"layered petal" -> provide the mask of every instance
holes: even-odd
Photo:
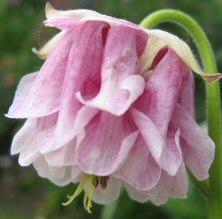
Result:
[[[164,145],[164,141],[162,136],[161,134],[153,122],[141,112],[135,109],[132,109],[131,112],[133,120],[138,128],[141,134],[148,149],[151,153],[157,163],[159,164],[163,149]]]
[[[26,93],[20,90],[24,88],[20,84],[18,94],[15,98],[12,105],[9,110],[7,116],[13,118],[22,118],[39,117],[46,116],[58,111],[61,103],[61,98],[65,74],[67,61],[69,54],[70,48],[72,44],[73,40],[73,32],[68,32],[62,37],[51,53],[48,58],[43,65],[38,74],[35,78],[34,82],[29,83],[28,88],[29,89],[25,88]],[[26,77],[21,83],[24,84],[29,78]]]
[[[39,176],[44,177],[42,178],[47,178],[55,184],[59,186],[64,186],[72,182],[71,171],[71,167],[66,167],[62,166],[58,167],[53,167],[48,165],[43,155],[35,161],[33,163],[34,168],[37,170]]]
[[[52,144],[55,127],[57,120],[58,114],[56,113],[46,117],[29,119],[28,119],[21,129],[19,130],[13,139],[11,149],[11,154],[34,152],[42,152],[48,148]]]
[[[141,29],[139,30],[143,29],[137,25],[126,20],[120,19],[119,19],[101,14],[95,11],[85,9],[69,10],[61,11],[63,10],[58,10],[54,9],[50,3],[46,3],[46,15],[47,19],[45,22],[46,25],[56,27],[62,29],[67,29],[71,28],[77,24],[81,24],[88,21],[103,21],[113,26],[120,25],[122,25],[136,29]]]
[[[177,173],[179,168],[180,168],[183,157],[182,158],[182,153],[180,143],[180,134],[179,130],[174,129],[171,127],[169,127],[169,128],[166,139],[166,144],[163,150],[161,157],[160,165],[164,171],[165,170],[168,174],[168,175],[175,176]]]
[[[208,172],[214,158],[215,148],[215,144],[210,138],[199,126],[188,112],[179,105],[177,104],[174,110],[172,121],[172,125],[180,130],[181,135],[188,145],[187,150],[186,148],[185,162],[188,167],[198,180],[203,180],[209,177]]]
[[[174,197],[183,199],[187,197],[188,185],[188,179],[184,164],[183,163],[177,173],[174,177],[167,175],[163,170],[161,176],[161,177],[158,183],[155,188],[148,192],[147,193],[148,196],[151,202],[152,202],[156,205],[161,205],[167,202],[170,197]]]
[[[74,40],[68,59],[66,70],[66,76],[64,82],[64,86],[62,94],[62,99],[60,108],[58,121],[56,129],[55,140],[55,144],[53,145],[53,149],[58,148],[67,143],[78,134],[81,130],[97,112],[95,109],[91,109],[88,107],[84,107],[82,110],[82,104],[76,99],[75,92],[80,91],[85,95],[90,97],[96,95],[99,89],[101,81],[100,75],[103,51],[104,44],[109,27],[106,23],[97,21],[98,22],[88,22],[82,25],[77,28]]]
[[[123,26],[118,26],[114,27],[111,27],[108,34],[104,51],[103,58],[102,67],[101,72],[102,82],[99,94],[94,98],[90,99],[86,97],[84,97],[81,93],[77,93],[77,97],[80,102],[89,106],[112,113],[114,115],[121,115],[127,111],[130,106],[143,92],[145,86],[145,82],[142,76],[138,75],[138,63],[139,57],[144,49],[146,44],[147,38],[146,34],[141,31],[135,30],[131,28]]]
[[[194,82],[194,78],[191,71],[188,69],[187,68],[187,72],[184,74],[178,98],[177,103],[180,105],[189,112],[192,117],[195,118],[195,114],[194,99],[194,93],[195,87]]]
[[[108,113],[102,112],[97,114],[85,128],[84,138],[79,143],[77,146],[77,157],[80,168],[86,173],[101,176],[106,176],[112,174],[116,170],[121,167],[123,163],[126,159],[128,155],[130,150],[134,144],[139,133],[135,129],[130,122],[123,118],[113,116]]]
[[[153,158],[145,144],[145,143],[142,137],[138,137],[129,154],[126,161],[122,167],[116,172],[113,175],[119,178],[136,189],[144,191],[148,191],[156,185],[160,178],[161,170]]]
[[[186,65],[196,73],[200,75],[205,81],[209,82],[213,82],[218,80],[222,78],[222,74],[218,73],[212,74],[208,74],[204,72],[203,71],[199,66],[192,52],[187,44],[176,36],[169,33],[165,31],[159,30],[144,29],[147,33],[150,39],[150,36],[155,43],[154,47],[150,50],[145,50],[145,52],[143,56],[143,60],[145,60],[149,57],[156,53],[156,48],[163,49],[161,48],[167,47],[173,50],[186,64]],[[143,72],[147,71],[150,66],[150,64],[146,65],[147,69],[145,67],[143,71]],[[143,23],[141,23],[142,27]]]
[[[102,187],[100,186],[97,187],[94,192],[92,197],[93,201],[99,204],[109,204],[111,202],[115,201],[119,196],[121,188],[122,183],[121,180],[117,179],[113,177],[109,177],[109,179],[107,183],[107,187],[106,189],[102,189]]]
[[[147,79],[146,84],[146,88],[144,93],[140,99],[135,103],[135,108],[142,112],[146,115],[152,120],[159,130],[163,137],[165,137],[167,133],[168,127],[173,111],[181,84],[183,72],[187,70],[185,65],[182,60],[178,57],[176,53],[169,49],[165,55],[156,66],[154,70],[150,74]]]

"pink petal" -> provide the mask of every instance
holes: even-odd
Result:
[[[135,105],[135,108],[142,112],[150,118],[154,123],[160,131],[164,138],[167,133],[168,127],[173,111],[179,90],[184,70],[188,69],[182,61],[177,55],[177,54],[170,50],[166,54],[147,78],[146,89],[144,93],[141,98],[139,98]]]
[[[145,82],[142,76],[138,75],[138,59],[145,47],[147,39],[147,35],[140,31],[124,26],[117,26],[115,27],[111,27],[108,33],[103,59],[101,76],[102,74],[102,81],[101,88],[99,94],[95,98],[87,99],[87,97],[82,96],[82,93],[77,93],[77,97],[83,104],[109,112],[115,115],[121,115],[127,111],[130,106],[143,92],[145,86]]]
[[[194,79],[192,73],[189,69],[186,70],[188,71],[184,74],[183,79],[180,90],[179,95],[178,101],[177,101],[179,105],[180,105],[190,113],[193,118],[195,118],[194,98],[194,89],[195,91]]]
[[[99,89],[101,81],[100,75],[104,42],[103,42],[106,37],[106,33],[108,30],[109,26],[103,22],[88,22],[81,26],[76,31],[76,33],[67,64],[66,75],[62,97],[61,107],[60,109],[56,133],[54,149],[63,145],[70,141],[85,126],[96,113],[96,110],[88,107],[81,109],[82,105],[76,98],[75,93],[80,90],[82,92],[86,95],[96,95]]]
[[[107,188],[103,190],[99,184],[97,188],[96,188],[92,198],[94,202],[98,203],[99,204],[108,204],[114,201],[119,197],[121,186],[122,185],[121,181],[113,177],[109,177],[109,179],[107,183]]]
[[[122,167],[116,172],[115,171],[114,176],[121,179],[128,184],[139,190],[146,191],[152,188],[156,185],[159,180],[161,171],[160,167],[157,165],[145,144],[144,139],[143,141],[142,137],[138,137],[138,138],[135,143],[128,156],[126,161]]]
[[[24,152],[28,157],[30,152],[30,154],[36,152],[44,152],[49,146],[50,148],[53,141],[53,138],[55,126],[57,119],[58,114],[56,113],[46,117],[37,118],[33,119],[28,119],[21,129],[18,132],[14,137],[12,143],[11,149],[11,153],[12,155]],[[23,155],[20,159],[20,162],[23,163],[22,159]]]
[[[167,202],[169,198],[173,198],[171,197],[184,199],[187,197],[188,187],[188,178],[184,164],[181,164],[181,165],[176,175],[172,177],[172,176],[167,175],[164,171],[162,171],[160,180],[154,188],[148,191],[142,191],[135,188],[129,185],[125,185],[127,192],[131,199],[143,203],[148,201],[149,200],[155,204],[156,205],[161,205]]]
[[[75,139],[70,142],[62,147],[56,150],[49,152],[45,154],[45,158],[49,166],[53,166],[57,167],[62,166],[70,166],[75,165],[77,164],[76,157],[76,141]]]
[[[138,133],[135,129],[127,120],[122,117],[116,117],[104,112],[100,112],[102,113],[96,115],[86,127],[85,130],[85,136],[81,142],[77,146],[77,157],[79,164],[80,168],[86,173],[100,176],[104,176],[109,175],[121,166],[127,157],[129,152],[133,145],[138,135]]]
[[[33,84],[36,79],[38,75],[38,72],[34,72],[36,73],[31,73],[26,75],[22,77],[17,88],[13,102],[10,108],[9,109],[8,114],[6,114],[7,117],[12,118],[13,118],[13,111],[17,111],[16,110],[22,103],[31,89],[33,85]]]
[[[64,186],[68,184],[72,181],[71,174],[71,167],[54,167],[48,166],[48,165],[44,157],[42,155],[40,158],[36,160],[33,164],[34,167],[37,171],[39,176],[45,178],[47,178],[55,184],[59,186]]]
[[[28,150],[30,151],[24,151],[19,154],[19,158],[18,161],[20,166],[29,166],[31,164],[38,158],[42,155],[40,152],[36,151],[37,150],[32,151]]]
[[[174,110],[174,113],[172,119],[172,125],[175,127],[180,129],[181,135],[185,140],[188,144],[188,148],[186,150],[185,162],[188,167],[196,177],[199,180],[203,180],[209,177],[208,172],[214,158],[215,149],[215,145],[214,143],[207,134],[203,132],[203,131],[198,125],[189,113],[179,105],[177,104]]]
[[[161,166],[168,174],[172,176],[176,175],[177,172],[181,165],[182,159],[182,153],[180,147],[180,141],[179,143],[180,137],[180,133],[178,129],[177,131],[171,127],[169,127],[169,128],[166,139],[166,145],[164,148],[161,158]]]
[[[59,110],[63,85],[68,55],[69,55],[69,51],[72,44],[73,38],[73,33],[68,32],[63,36],[48,57],[38,74],[34,82],[29,90],[25,93],[23,92],[24,96],[19,95],[19,99],[16,98],[13,103],[8,114],[8,116],[15,118],[19,118],[40,117],[48,115],[53,113]]]
[[[54,9],[50,3],[47,3],[46,8],[46,15],[47,19],[45,22],[46,25],[49,26],[57,27],[62,29],[71,28],[74,26],[72,25],[80,24],[89,21],[103,21],[112,25],[123,25],[136,29],[143,29],[137,25],[126,20],[120,19],[119,19],[105,15],[99,13],[94,11],[85,9],[67,10],[63,11],[57,10]]]
[[[164,145],[164,142],[162,137],[159,131],[153,122],[146,116],[141,112],[135,109],[132,109],[131,112],[133,119],[141,134],[145,142],[148,149],[151,153],[153,157],[157,163],[160,163],[160,160]]]
[[[149,197],[146,192],[142,191],[139,190],[127,184],[124,184],[125,187],[128,194],[131,199],[140,203],[144,203],[148,201],[149,199]]]
[[[188,180],[185,168],[183,164],[182,164],[176,176],[172,177],[173,176],[168,176],[163,170],[159,182],[154,189],[150,190],[147,194],[150,199],[150,201],[154,203],[156,205],[161,205],[167,202],[170,197],[175,197],[183,199],[186,198],[188,187]]]

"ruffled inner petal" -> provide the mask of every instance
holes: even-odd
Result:
[[[81,93],[82,92],[77,93],[77,97],[80,102],[86,105],[106,111],[111,113],[114,115],[121,115],[127,111],[130,106],[143,92],[145,86],[145,82],[142,76],[138,75],[138,59],[145,47],[147,39],[147,35],[144,32],[120,25],[121,26],[111,27],[108,34],[105,47],[103,56],[103,60],[101,72],[102,80],[101,88],[99,94],[94,98],[90,98]]]
[[[108,113],[102,112],[97,114],[85,128],[84,138],[81,140],[77,146],[77,157],[80,168],[86,173],[100,176],[104,176],[112,174],[116,170],[121,167],[123,163],[126,159],[138,135],[138,131],[136,131],[136,128],[129,124],[128,119],[124,119],[123,117],[115,117]]]
[[[146,115],[152,120],[159,130],[163,137],[165,137],[167,133],[168,127],[173,111],[177,98],[181,84],[183,73],[187,68],[181,59],[177,55],[176,53],[169,49],[165,56],[164,56],[156,66],[154,70],[150,74],[147,79],[145,92],[136,102],[134,106],[137,109],[142,112]]]
[[[106,23],[97,21],[99,22],[88,22],[78,27],[70,53],[67,64],[65,81],[64,82],[64,87],[62,95],[61,107],[60,108],[58,121],[56,129],[54,149],[55,149],[67,143],[75,137],[81,127],[83,128],[96,113],[96,110],[85,107],[83,108],[82,104],[76,99],[75,93],[80,90],[83,93],[91,97],[98,93],[101,80],[100,75],[104,43],[109,26]]]

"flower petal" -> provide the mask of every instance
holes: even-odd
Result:
[[[10,117],[8,118],[13,118],[13,113],[17,111],[17,110],[23,102],[28,94],[32,87],[34,82],[38,75],[38,72],[33,72],[35,73],[26,74],[28,75],[23,76],[18,85],[17,88],[13,102],[8,112],[5,116]]]
[[[67,10],[63,11],[54,9],[52,5],[49,3],[46,4],[46,9],[45,11],[47,19],[44,23],[48,26],[52,26],[60,28],[69,28],[76,24],[85,23],[83,22],[90,21],[103,21],[113,26],[118,25],[122,25],[130,27],[135,29],[139,29],[142,30],[142,28],[137,25],[126,20],[116,18],[101,14],[95,11],[85,9]]]
[[[165,55],[160,61],[152,72],[147,79],[146,88],[143,95],[138,100],[135,104],[135,108],[142,112],[151,119],[156,126],[159,130],[164,139],[167,133],[168,127],[173,111],[181,84],[183,74],[188,70],[186,66],[176,53],[169,49]]]
[[[128,156],[126,161],[122,167],[116,172],[115,171],[114,176],[121,179],[128,184],[139,190],[146,191],[152,188],[156,185],[160,178],[161,170],[159,166],[157,165],[145,144],[144,139],[143,141],[142,137],[138,137],[135,143]]]
[[[163,171],[162,172],[159,182],[154,189],[150,190],[147,194],[150,199],[150,201],[154,203],[156,205],[161,205],[167,202],[170,197],[175,197],[183,199],[185,199],[187,195],[188,185],[188,179],[184,165],[182,164],[176,176],[173,177],[168,175]]]
[[[195,118],[195,114],[194,99],[194,89],[195,91],[194,79],[192,73],[189,69],[186,70],[188,71],[184,74],[181,86],[179,93],[179,96],[177,102],[180,105],[190,113],[193,118]]]
[[[188,167],[192,172],[198,180],[203,180],[209,177],[208,172],[214,158],[215,148],[215,144],[210,138],[199,126],[188,112],[179,105],[177,104],[174,110],[172,121],[172,125],[180,130],[181,135],[188,144],[188,148],[186,150],[185,162]]]
[[[81,142],[77,146],[77,157],[80,168],[86,173],[101,176],[106,176],[111,174],[121,166],[127,157],[129,152],[133,145],[139,133],[129,126],[131,126],[127,121],[120,117],[115,117],[110,114],[102,112],[96,115],[86,127],[85,130],[85,136]]]
[[[106,23],[97,21],[99,22],[88,22],[80,26],[76,30],[74,41],[70,53],[67,64],[65,81],[64,82],[64,87],[62,95],[62,100],[60,108],[58,121],[56,129],[55,143],[53,147],[59,147],[69,142],[82,129],[79,128],[83,128],[98,111],[89,107],[83,107],[81,103],[77,100],[75,94],[77,91],[81,91],[84,95],[92,97],[98,93],[101,80],[100,75],[104,43],[109,26]]]
[[[127,184],[124,184],[125,187],[128,194],[131,199],[140,203],[144,203],[148,201],[149,199],[149,197],[146,192],[141,191]]]
[[[120,193],[120,191],[122,183],[120,180],[113,177],[109,177],[109,180],[108,180],[106,189],[102,189],[100,185],[96,188],[93,194],[93,198],[92,196],[93,201],[99,204],[108,204],[114,201],[119,197]]]
[[[11,153],[12,155],[23,152],[27,154],[37,152],[43,152],[48,149],[46,147],[50,147],[53,141],[53,138],[55,126],[57,119],[58,113],[57,115],[56,113],[46,117],[32,119],[28,119],[21,129],[18,132],[14,137],[12,143],[11,149]]]
[[[172,129],[170,126],[169,128],[166,139],[166,145],[164,148],[161,158],[161,166],[169,175],[174,176],[178,173],[177,172],[181,165],[182,159],[182,151],[181,153],[179,138],[180,140],[180,134],[179,130]]]
[[[102,68],[102,82],[100,91],[98,95],[94,98],[86,100],[81,93],[77,93],[77,97],[79,101],[83,104],[109,112],[115,115],[121,115],[127,111],[130,106],[143,92],[145,86],[145,82],[142,76],[137,75],[138,71],[138,61],[139,57],[143,50],[146,44],[147,36],[143,32],[130,28],[123,26],[118,26],[114,27],[111,27],[108,33],[103,59]]]
[[[140,132],[149,150],[157,163],[160,163],[160,160],[164,145],[163,137],[161,135],[159,131],[153,122],[141,112],[135,109],[132,109],[131,112],[133,119]]]
[[[18,99],[16,98],[13,103],[8,114],[8,116],[15,118],[21,118],[40,117],[48,115],[53,113],[59,110],[64,79],[66,67],[67,60],[70,48],[72,44],[73,37],[73,33],[66,33],[60,40],[51,53],[39,72],[34,82],[31,87],[25,95]]]
[[[49,166],[53,166],[57,167],[62,166],[70,166],[75,165],[77,164],[76,157],[76,141],[75,139],[70,142],[62,147],[56,150],[49,152],[45,154],[45,158]]]
[[[32,49],[33,53],[37,54],[39,58],[44,59],[46,59],[48,56],[53,50],[62,37],[65,35],[65,31],[62,31],[57,34],[51,39],[39,50],[38,50],[35,48]]]
[[[45,156],[40,156],[33,164],[34,167],[37,171],[39,176],[45,178],[47,178],[55,184],[59,186],[64,186],[68,184],[72,181],[71,174],[71,167],[52,167],[48,166],[48,165],[44,157]]]
[[[155,46],[160,49],[167,46],[177,53],[177,54],[193,71],[201,76],[205,81],[209,82],[213,82],[218,80],[222,78],[222,74],[218,73],[212,74],[208,74],[204,73],[202,69],[200,68],[189,47],[187,44],[176,36],[164,31],[160,30],[147,30],[146,28],[145,32],[146,31],[149,37],[156,38],[156,42]],[[156,49],[154,47],[154,51],[148,51],[147,49],[146,54],[145,53],[143,59],[146,60],[146,57],[149,57],[149,54],[155,53]],[[150,65],[146,66],[149,67],[149,66]]]

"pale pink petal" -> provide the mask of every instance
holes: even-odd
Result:
[[[115,178],[111,176],[110,178],[109,176],[109,180],[108,180],[106,189],[102,189],[100,185],[96,188],[93,194],[93,198],[92,196],[93,201],[99,204],[108,204],[116,200],[119,196],[122,183],[120,180]]]
[[[28,119],[21,129],[18,132],[13,139],[11,149],[11,154],[13,155],[15,154],[24,152],[28,154],[34,152],[42,152],[47,151],[47,148],[50,148],[53,141],[54,132],[58,114],[56,113],[46,117]],[[23,163],[21,159],[22,159],[23,155],[20,159],[20,162]]]
[[[55,184],[59,186],[64,186],[68,184],[72,181],[71,174],[71,167],[63,167],[65,166],[57,167],[52,167],[48,165],[43,155],[35,161],[33,163],[34,168],[37,170],[39,176],[45,178],[47,178]]]
[[[148,76],[146,84],[146,88],[144,93],[141,98],[139,98],[135,105],[135,108],[147,115],[154,123],[160,131],[164,138],[167,133],[168,127],[173,111],[177,97],[180,87],[183,73],[187,68],[180,58],[174,52],[169,49],[165,56],[161,60],[156,66],[152,73]]]
[[[167,175],[163,170],[161,176],[161,177],[157,185],[152,189],[148,191],[141,191],[129,185],[125,184],[126,189],[130,198],[134,200],[142,203],[146,202],[150,200],[152,202],[156,205],[161,205],[167,202],[169,198],[179,198],[184,199],[187,197],[188,187],[188,178],[184,164],[181,164],[176,176],[171,176]]]
[[[81,109],[82,105],[76,98],[75,93],[80,90],[81,92],[90,97],[96,95],[99,90],[99,88],[101,81],[100,75],[104,42],[109,26],[103,22],[88,22],[83,25],[78,27],[75,35],[74,42],[71,49],[66,68],[66,75],[65,79],[61,105],[59,114],[58,123],[56,129],[55,144],[53,145],[54,149],[63,145],[70,141],[85,126],[96,113],[96,109],[91,109],[88,107]]]
[[[53,113],[59,110],[63,85],[65,74],[66,66],[70,48],[71,47],[74,35],[72,32],[68,32],[63,36],[48,57],[38,74],[34,82],[29,90],[26,94],[19,98],[14,100],[13,104],[10,109],[8,116],[15,118],[19,118],[40,117],[48,115]]]
[[[104,53],[101,73],[102,77],[102,82],[100,91],[98,95],[94,98],[89,99],[81,93],[77,93],[77,97],[83,104],[109,112],[115,115],[121,115],[127,111],[130,106],[143,92],[145,86],[145,82],[142,76],[138,75],[139,68],[138,63],[139,57],[144,49],[147,41],[147,36],[141,31],[136,30],[123,26],[118,26],[114,27],[111,27],[108,33]]]
[[[81,170],[77,165],[73,165],[72,167],[71,165],[71,174],[72,182],[75,183],[80,182],[84,174]]]
[[[171,193],[172,197],[185,199],[186,198],[187,198],[188,187],[188,183],[189,181],[186,169],[184,164],[181,164],[181,165],[177,173],[177,174],[174,179],[172,188]]]
[[[148,201],[149,201],[149,197],[146,192],[141,191],[127,184],[124,184],[125,187],[128,194],[131,199],[140,203],[144,203]]]
[[[62,166],[70,166],[75,165],[77,164],[76,157],[76,141],[75,139],[73,140],[62,147],[56,150],[49,152],[45,154],[45,158],[49,166],[53,166],[57,167]]]
[[[19,157],[18,161],[20,166],[29,166],[31,164],[38,158],[42,155],[40,152],[36,151],[37,150],[32,151],[28,150],[30,151],[25,151],[20,153],[19,156]]]
[[[166,145],[164,148],[161,158],[161,166],[169,175],[173,176],[177,174],[177,172],[181,165],[182,159],[182,153],[180,147],[180,133],[178,129],[177,131],[171,127],[169,127],[169,128],[166,139]]]
[[[179,96],[177,102],[180,105],[190,113],[193,118],[195,118],[195,114],[194,99],[194,92],[195,88],[194,79],[192,73],[189,69],[186,70],[188,71],[184,74],[181,86],[179,93]]]
[[[84,9],[68,10],[62,11],[54,9],[50,3],[47,3],[46,8],[46,15],[47,19],[44,23],[48,26],[54,26],[63,29],[70,28],[74,25],[83,23],[87,21],[103,21],[108,23],[112,25],[112,26],[119,25],[123,25],[136,29],[143,29],[137,25],[126,20],[116,18],[101,14],[95,11]]]
[[[174,110],[172,121],[172,125],[180,130],[182,136],[188,144],[188,148],[186,150],[185,162],[189,169],[190,169],[197,179],[202,180],[206,179],[209,175],[208,172],[214,158],[215,148],[215,144],[210,138],[199,126],[188,112],[179,105],[177,104]]]
[[[85,136],[81,142],[77,146],[77,157],[80,168],[86,173],[95,175],[102,176],[110,175],[114,171],[120,167],[126,159],[128,154],[134,143],[138,135],[138,131],[135,131],[135,127],[131,127],[131,124],[127,120],[122,117],[115,117],[108,113],[102,112],[96,115],[86,127],[85,130]]]
[[[146,116],[141,112],[133,108],[131,111],[132,117],[142,136],[147,146],[153,157],[158,164],[160,163],[161,155],[163,151],[164,143],[163,138],[154,123]]]
[[[13,118],[13,111],[17,111],[15,110],[22,104],[25,99],[27,95],[30,91],[32,87],[34,82],[38,75],[38,72],[33,72],[35,73],[26,74],[28,75],[23,76],[18,85],[13,102],[6,116],[10,118]]]
[[[159,166],[157,165],[145,144],[145,143],[141,136],[137,138],[137,139],[127,158],[126,162],[124,164],[118,171],[114,173],[114,176],[121,179],[125,182],[132,186],[136,189],[144,191],[146,191],[152,188],[156,185],[160,178],[161,170]]]

